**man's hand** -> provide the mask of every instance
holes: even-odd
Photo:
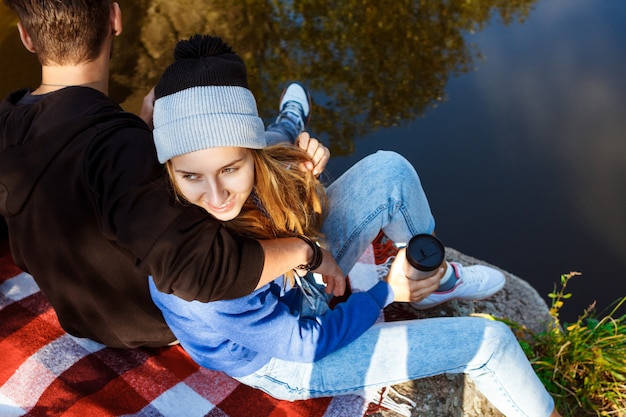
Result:
[[[438,288],[440,281],[444,274],[445,268],[439,268],[433,276],[422,280],[413,280],[409,279],[405,276],[403,266],[406,261],[405,252],[405,248],[399,250],[391,266],[386,280],[393,289],[395,294],[394,301],[399,302],[418,302],[424,299]]]
[[[307,132],[303,132],[298,137],[295,142],[297,146],[306,151],[311,158],[313,162],[307,162],[303,168],[310,171],[316,176],[319,176],[323,171],[330,158],[330,151],[316,139],[311,137]]]
[[[139,114],[139,117],[146,122],[150,129],[153,129],[153,117],[155,97],[154,86],[144,98],[143,101],[142,108]]]
[[[346,280],[343,273],[334,259],[331,253],[324,249],[322,249],[323,255],[323,261],[319,268],[311,272],[314,272],[322,275],[322,279],[326,285],[326,293],[329,294],[333,293],[336,296],[341,296],[344,294],[346,287]]]

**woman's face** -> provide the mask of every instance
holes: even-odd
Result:
[[[193,152],[175,157],[170,160],[175,182],[179,190],[186,200],[203,208],[219,220],[224,221],[232,220],[239,214],[245,202],[252,191],[255,180],[253,155],[250,149],[235,147],[218,147]]]

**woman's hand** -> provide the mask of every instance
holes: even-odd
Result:
[[[386,281],[394,289],[394,301],[399,302],[417,302],[421,301],[428,296],[438,288],[440,281],[444,274],[445,268],[439,268],[433,276],[422,280],[412,280],[406,277],[404,273],[404,263],[407,261],[405,256],[406,250],[404,248],[399,250],[390,268]]]
[[[323,256],[323,260],[320,267],[313,271],[315,273],[321,274],[323,280],[326,285],[326,293],[329,294],[333,293],[336,296],[341,296],[344,294],[346,287],[346,280],[344,275],[330,252],[322,248]]]
[[[307,132],[302,132],[296,140],[296,145],[306,152],[311,158],[312,162],[307,162],[303,168],[310,171],[316,176],[319,176],[323,171],[330,158],[330,151],[316,139],[311,137]]]

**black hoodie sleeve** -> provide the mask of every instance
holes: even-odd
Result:
[[[163,166],[158,163],[151,133],[143,124],[132,128],[123,128],[93,141],[84,162],[84,169],[95,207],[102,222],[101,226],[106,236],[115,244],[128,251],[134,257],[136,266],[142,272],[153,276],[160,291],[173,293],[186,300],[210,301],[236,298],[252,293],[259,282],[264,261],[263,249],[258,241],[233,235],[216,220],[196,206],[184,206],[174,201]],[[102,131],[101,127],[93,126],[97,130]]]

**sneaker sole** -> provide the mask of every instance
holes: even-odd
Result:
[[[502,283],[502,284],[493,288],[497,288],[489,295],[485,296],[481,298],[459,297],[455,297],[439,302],[428,305],[429,306],[418,305],[418,303],[410,303],[412,307],[416,309],[421,311],[430,309],[454,300],[473,301],[481,301],[490,298],[498,292],[503,289],[503,288],[506,283],[506,278]]]

